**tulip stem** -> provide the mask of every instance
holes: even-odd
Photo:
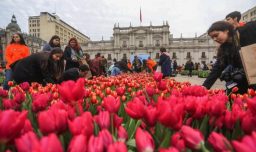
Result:
[[[205,147],[204,143],[201,143],[201,151],[204,152],[211,152]]]
[[[4,144],[0,144],[0,152],[5,152],[6,145]]]

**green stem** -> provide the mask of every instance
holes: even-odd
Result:
[[[114,134],[114,114],[112,112],[110,116],[111,124],[111,132],[113,136]]]
[[[0,152],[5,152],[6,145],[4,144],[0,144]]]
[[[201,143],[201,151],[204,152],[211,152],[205,147],[204,143]]]

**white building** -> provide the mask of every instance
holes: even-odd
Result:
[[[134,27],[130,25],[129,27],[119,27],[119,24],[115,24],[113,30],[113,37],[109,40],[94,41],[90,41],[86,44],[82,45],[82,47],[85,53],[89,53],[93,59],[95,54],[100,53],[106,57],[109,60],[116,58],[118,60],[124,57],[128,59],[135,55],[139,55],[146,54],[150,56],[154,59],[158,61],[160,55],[159,52],[160,47],[165,47],[172,58],[176,60],[180,64],[185,64],[187,60],[192,59],[193,62],[204,62],[208,63],[213,60],[213,58],[216,54],[216,43],[207,36],[203,36],[191,38],[185,38],[181,36],[180,38],[173,38],[172,34],[170,34],[170,27],[167,21],[162,24],[164,25],[154,26],[151,24],[148,26],[142,26]]]

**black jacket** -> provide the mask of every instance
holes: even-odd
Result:
[[[244,26],[238,28],[239,33],[240,37],[240,45],[241,47],[256,43],[256,21],[254,21],[246,23]]]
[[[74,61],[71,57],[72,52],[71,47],[67,46],[64,51],[64,58],[66,61],[66,65],[65,70],[67,70],[71,68],[79,68],[80,65],[78,61]]]
[[[120,61],[119,61],[115,63],[115,67],[118,67],[121,71],[127,73],[125,72],[131,71],[129,72],[134,72],[132,70],[128,68],[127,64],[128,63],[122,60]]]
[[[31,55],[27,57],[17,61],[11,65],[11,66],[13,73],[13,77],[16,83],[29,82],[29,83],[33,82],[37,82],[41,84],[51,83],[55,83],[56,81],[56,79],[54,77],[52,71],[51,73],[48,67],[49,61],[49,52],[39,52],[41,53],[36,53]]]
[[[232,49],[228,49],[230,50],[226,50],[224,56],[224,64],[221,64],[220,61],[221,61],[219,57],[218,57],[216,62],[213,67],[209,75],[205,81],[204,80],[203,86],[204,86],[208,89],[210,89],[215,82],[221,75],[222,71],[229,65],[231,65],[235,68],[239,68],[243,69],[242,63],[241,60],[239,53],[239,49],[234,50]],[[238,29],[240,38],[240,45],[241,47],[256,43],[256,22],[250,22],[252,23],[248,23],[244,26]],[[244,77],[238,86],[241,94],[246,92],[248,87],[249,87],[247,82],[246,77]],[[232,51],[236,53],[234,53],[235,57],[235,60],[231,60],[230,57],[230,55]],[[232,45],[227,43],[225,44],[223,44],[222,47],[227,48],[233,48],[227,45]]]

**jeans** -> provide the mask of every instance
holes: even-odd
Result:
[[[10,69],[6,69],[5,72],[5,78],[3,86],[4,91],[5,90],[9,90],[8,81],[11,81],[12,79],[12,70]]]
[[[111,76],[115,76],[121,74],[121,72],[119,68],[117,67],[113,67],[111,72]]]

